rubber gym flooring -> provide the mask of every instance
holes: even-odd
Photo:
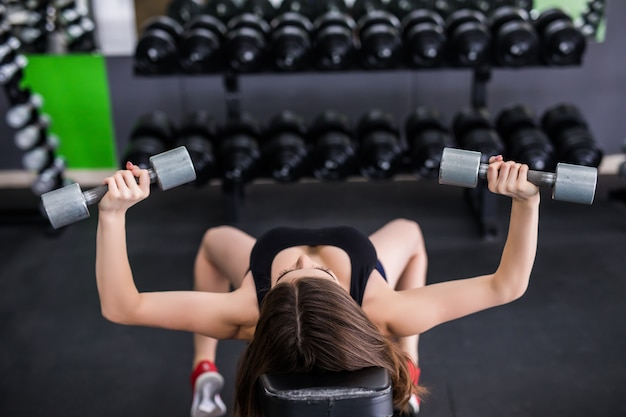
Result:
[[[614,177],[601,177],[596,200],[592,207],[558,202],[543,195],[538,253],[529,290],[519,301],[439,326],[421,337],[420,351],[423,383],[432,391],[420,414],[424,417],[549,416],[626,417],[626,203],[607,198],[610,191],[626,189],[626,184]],[[27,190],[0,190],[2,210],[0,230],[0,417],[70,416],[187,416],[191,398],[188,379],[192,357],[192,335],[180,332],[124,326],[108,323],[101,317],[94,276],[94,257],[97,210],[92,210],[92,217],[52,235],[43,224],[16,215],[15,210],[34,206],[33,197]],[[428,282],[458,278],[492,272],[496,267],[504,240],[481,240],[474,217],[462,197],[462,190],[425,181],[398,181],[381,183],[364,182],[276,184],[250,184],[246,189],[238,224],[254,236],[277,224],[312,226],[350,224],[368,233],[397,216],[415,219],[422,225],[429,254]],[[193,258],[205,228],[224,223],[227,203],[218,185],[197,189],[185,187],[165,192],[155,191],[149,199],[132,209],[128,216],[128,245],[138,287],[142,290],[191,289]],[[243,344],[233,341],[220,343],[218,364],[226,378],[225,401],[232,404],[234,369]],[[508,200],[500,199],[497,219],[504,235],[508,213]]]

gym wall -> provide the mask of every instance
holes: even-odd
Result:
[[[133,74],[133,60],[131,56],[72,55],[68,56],[32,56],[26,71],[24,83],[43,95],[45,103],[43,109],[52,119],[51,132],[60,136],[61,144],[58,154],[66,157],[69,169],[111,169],[117,166],[132,127],[140,115],[155,110],[166,111],[176,123],[186,112],[197,109],[210,109],[219,123],[225,119],[223,78],[219,76],[191,76],[141,77]],[[398,70],[383,72],[353,72],[330,74],[266,74],[244,75],[240,80],[242,110],[249,112],[262,121],[285,109],[291,109],[310,119],[320,112],[330,108],[344,112],[354,120],[370,109],[380,108],[395,115],[398,125],[418,105],[432,106],[440,110],[446,121],[450,121],[456,111],[469,104],[472,72],[466,69],[437,69],[433,70]],[[589,44],[582,67],[564,68],[496,69],[488,86],[488,105],[493,114],[510,103],[524,103],[534,108],[537,114],[560,102],[571,102],[580,108],[605,155],[620,153],[626,125],[623,111],[626,107],[626,58],[621,41],[626,38],[626,28],[619,24],[622,17],[626,15],[626,1],[607,0],[608,23],[604,42]],[[2,119],[0,126],[0,173],[6,170],[21,170],[21,153],[13,143],[13,132]],[[0,97],[0,108],[3,114],[7,111],[7,97]]]

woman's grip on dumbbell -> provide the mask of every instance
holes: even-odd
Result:
[[[538,186],[552,187],[552,199],[563,201],[585,204],[592,204],[594,199],[597,181],[597,169],[592,167],[558,163],[556,173],[528,170],[527,175],[528,181]],[[439,176],[439,183],[471,188],[476,187],[479,178],[486,178],[488,165],[481,162],[481,153],[472,151],[450,148],[445,148],[442,155]]]
[[[124,213],[132,206],[148,197],[150,193],[150,185],[151,183],[149,170],[142,169],[131,162],[126,162],[126,170],[120,170],[104,180],[108,190],[98,204],[100,213],[107,212],[117,212]]]
[[[123,178],[130,180],[138,186],[141,181],[141,175],[146,175],[147,185],[155,181],[163,191],[196,180],[196,174],[192,160],[186,148],[182,146],[150,157],[151,169],[136,171],[140,169],[133,164],[127,165],[128,171],[119,171],[102,185],[83,192],[78,184],[71,184],[65,187],[41,195],[42,207],[52,226],[56,229],[86,218],[90,217],[88,206],[100,202],[110,192],[109,187],[113,187],[116,192],[130,193],[131,185],[122,186]]]
[[[489,190],[494,193],[508,196],[514,200],[523,201],[530,200],[537,197],[539,193],[539,187],[528,180],[529,167],[525,164],[521,164],[513,161],[505,161],[501,155],[490,157],[489,164],[484,164],[486,168],[485,177],[487,180]]]

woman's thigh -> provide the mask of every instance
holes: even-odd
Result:
[[[392,288],[395,288],[406,267],[413,257],[423,251],[425,252],[422,234],[420,227],[415,221],[404,219],[396,219],[386,224],[373,233],[369,237],[375,248],[379,259],[385,271],[387,280]]]
[[[201,251],[214,268],[218,270],[223,276],[229,279],[234,287],[238,288],[249,269],[250,253],[256,241],[252,236],[236,228],[229,226],[218,226],[207,230],[202,241]]]

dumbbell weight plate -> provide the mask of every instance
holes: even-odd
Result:
[[[597,168],[591,167],[559,163],[556,169],[556,180],[552,191],[552,195],[555,200],[585,204],[592,204],[594,200],[597,183]]]
[[[463,150],[451,148],[445,148],[442,153],[442,162],[440,166],[439,177],[439,183],[441,184],[471,188],[475,188],[478,182],[482,156],[480,152]]]

